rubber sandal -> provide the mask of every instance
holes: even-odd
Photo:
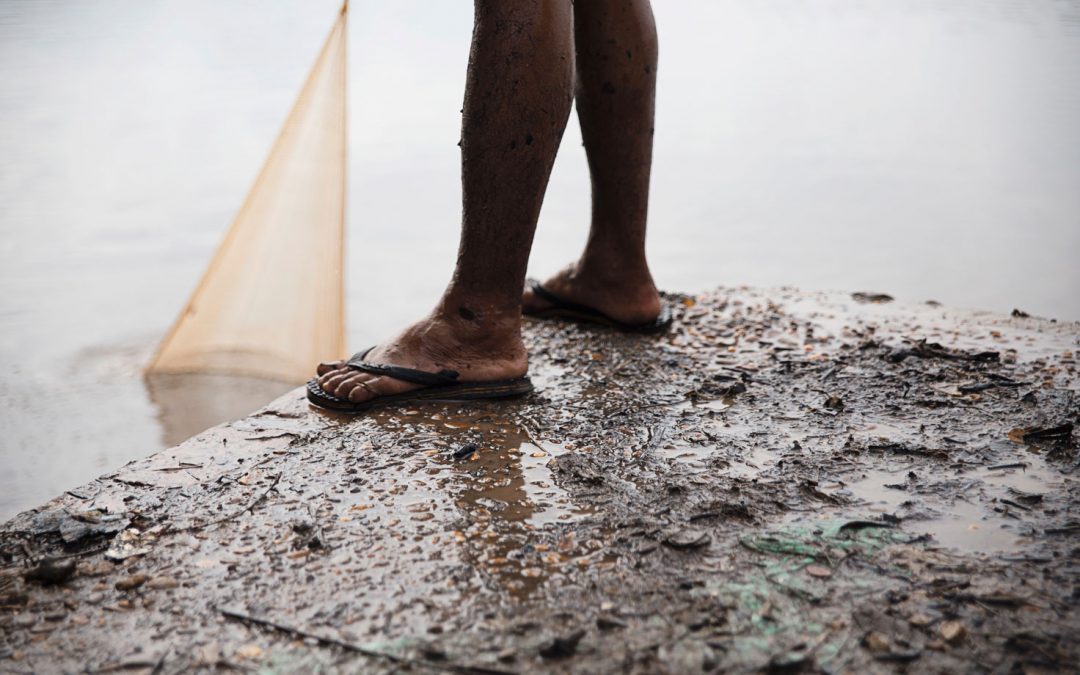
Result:
[[[564,319],[581,323],[604,325],[626,332],[653,334],[661,333],[667,330],[673,321],[670,306],[663,305],[659,314],[654,320],[639,324],[631,324],[614,319],[594,308],[561,298],[543,287],[539,282],[530,279],[527,282],[530,289],[536,296],[548,302],[552,306],[539,310],[524,310],[523,315],[538,319]]]
[[[458,382],[459,372],[445,369],[435,373],[397,366],[368,363],[363,360],[373,347],[356,354],[347,361],[346,365],[358,371],[385,376],[415,384],[424,385],[424,388],[391,395],[381,396],[359,403],[337,397],[322,390],[316,377],[307,383],[307,398],[309,402],[321,408],[341,413],[356,414],[375,408],[413,402],[430,401],[456,401],[488,399],[519,396],[530,393],[534,387],[527,376],[503,380],[475,382]]]

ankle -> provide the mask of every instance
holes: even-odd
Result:
[[[655,290],[655,286],[647,263],[643,255],[623,255],[608,253],[594,253],[587,251],[573,267],[569,279],[602,288],[627,288]]]
[[[504,303],[487,301],[476,298],[462,298],[448,292],[433,312],[432,319],[440,325],[445,327],[451,337],[461,343],[476,347],[482,351],[492,348],[503,349],[510,345],[521,344],[521,312],[520,303],[516,302],[509,306]]]
[[[544,287],[553,294],[563,299],[582,304],[602,312],[612,319],[628,324],[641,324],[655,319],[661,310],[661,300],[647,267],[632,271],[620,266],[595,265],[584,258],[544,282]],[[526,292],[526,300],[531,309],[543,309],[546,304],[552,304],[543,298]]]

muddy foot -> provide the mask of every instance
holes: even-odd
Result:
[[[395,337],[372,349],[363,360],[370,363],[399,366],[435,373],[447,369],[458,372],[460,382],[475,382],[508,379],[524,376],[527,370],[527,353],[521,340],[518,321],[508,321],[496,326],[490,320],[480,327],[473,321],[436,314],[411,326]],[[376,374],[360,372],[341,361],[321,363],[317,371],[319,386],[327,393],[342,399],[360,403],[377,397],[404,393],[424,386]]]
[[[644,324],[655,320],[661,311],[661,300],[648,271],[638,274],[603,275],[582,269],[580,264],[574,264],[541,283],[543,288],[562,299],[584,305],[597,310],[614,320],[631,325]],[[523,297],[523,308],[527,311],[540,311],[552,305],[526,287]]]

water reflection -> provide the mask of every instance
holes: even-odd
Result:
[[[1064,489],[1069,479],[1048,466],[1036,449],[1027,448],[1018,465],[1009,464],[1003,469],[980,468],[971,472],[959,471],[950,476],[929,476],[913,473],[920,468],[917,463],[899,464],[894,468],[869,470],[836,492],[859,500],[870,512],[895,514],[911,521],[906,527],[912,532],[931,534],[938,545],[967,552],[994,553],[1017,551],[1032,540],[1033,529],[1019,517],[1029,508],[1014,501]]]
[[[147,375],[144,380],[149,398],[158,411],[157,418],[160,424],[162,446],[171,447],[210,427],[248,415],[295,386],[272,380],[237,376],[188,374],[164,375]]]
[[[382,430],[407,433],[415,447],[438,446],[421,452],[426,461],[410,463],[410,471],[393,479],[396,485],[373,488],[385,497],[384,504],[398,512],[391,520],[431,520],[444,510],[447,499],[455,508],[458,528],[449,533],[461,548],[460,556],[502,590],[517,598],[527,597],[547,581],[561,577],[565,569],[570,565],[610,564],[611,560],[594,559],[601,546],[597,541],[578,541],[572,529],[558,526],[588,516],[592,509],[576,505],[568,493],[556,484],[547,463],[566,450],[558,445],[540,446],[524,428],[511,423],[508,416],[482,412],[452,411],[451,407],[423,406],[407,411],[384,410],[372,415]],[[475,445],[475,453],[455,460],[452,452],[466,445]],[[550,537],[536,537],[536,531],[548,529]]]

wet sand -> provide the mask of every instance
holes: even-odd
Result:
[[[173,673],[199,667],[382,672],[676,672],[804,669],[837,672],[1059,672],[1079,659],[1076,577],[1080,484],[1076,479],[1080,325],[830,294],[726,288],[696,296],[669,296],[678,316],[672,333],[656,339],[551,323],[530,323],[527,332],[537,393],[518,401],[475,405],[436,403],[344,419],[310,410],[297,389],[254,414],[99,478],[13,520],[0,528],[0,671],[116,670]]]

